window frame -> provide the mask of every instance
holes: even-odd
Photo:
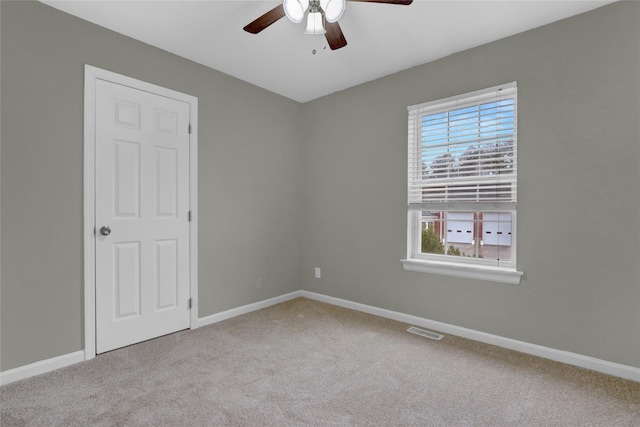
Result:
[[[497,260],[491,259],[485,259],[466,256],[456,256],[452,255],[423,253],[421,250],[421,220],[420,215],[421,211],[417,210],[409,210],[410,219],[412,228],[412,248],[413,258],[445,262],[452,261],[459,263],[473,265],[485,265],[491,267],[496,267]],[[516,211],[510,210],[482,210],[474,211],[466,210],[446,209],[442,212],[452,213],[450,212],[473,213],[479,212],[486,213],[502,212],[511,214],[511,223],[512,231],[516,227]],[[510,269],[515,269],[516,247],[517,233],[512,233],[511,238],[511,259],[507,261],[500,261],[500,267]],[[445,241],[445,247],[452,242]],[[447,220],[442,220],[445,225]],[[474,228],[477,226],[474,221]]]
[[[412,162],[412,157],[422,142],[411,140],[412,135],[418,136],[423,132],[409,129],[408,172],[407,243],[407,258],[401,260],[405,270],[492,281],[502,283],[519,284],[523,273],[516,270],[517,226],[517,209],[515,201],[517,189],[517,167],[516,165],[512,201],[507,203],[467,202],[444,201],[424,209],[411,206],[412,191],[416,191],[415,184],[412,188],[413,173],[418,173],[416,167]],[[509,261],[502,261],[452,255],[423,253],[421,243],[421,214],[422,210],[429,210],[447,212],[480,212],[487,213],[507,212],[511,214],[511,256]],[[488,94],[496,94],[507,88],[515,99],[514,112],[514,157],[517,157],[517,82],[506,84],[408,107],[409,127],[417,125],[413,121],[416,110],[433,109],[425,114],[435,114],[441,111],[451,112],[462,106],[479,106],[486,103]],[[477,224],[474,220],[474,237]]]

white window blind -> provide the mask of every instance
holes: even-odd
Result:
[[[408,202],[410,210],[433,209],[514,210],[516,205],[517,187],[517,87],[516,82],[500,86],[428,103],[408,107],[409,116],[408,125]]]

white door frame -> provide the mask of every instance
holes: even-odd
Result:
[[[189,189],[191,218],[189,235],[190,239],[190,296],[192,303],[190,313],[190,329],[197,327],[198,311],[198,280],[197,225],[198,221],[197,198],[197,138],[198,98],[125,76],[91,66],[85,64],[84,103],[84,237],[84,342],[85,361],[96,357],[96,306],[95,231],[95,122],[96,112],[95,93],[96,80],[103,80],[156,94],[190,104],[190,115],[189,120],[191,127],[189,150],[189,178],[190,182]]]

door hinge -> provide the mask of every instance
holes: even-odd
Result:
[[[189,122],[188,129],[188,133],[191,134],[192,132],[192,126]]]
[[[188,211],[188,222],[191,222],[192,220],[192,211]]]
[[[191,309],[192,307],[192,298],[189,298],[188,301],[188,309]]]

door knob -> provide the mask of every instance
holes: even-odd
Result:
[[[100,228],[100,234],[104,236],[107,236],[111,234],[111,230],[109,226],[104,226]]]

